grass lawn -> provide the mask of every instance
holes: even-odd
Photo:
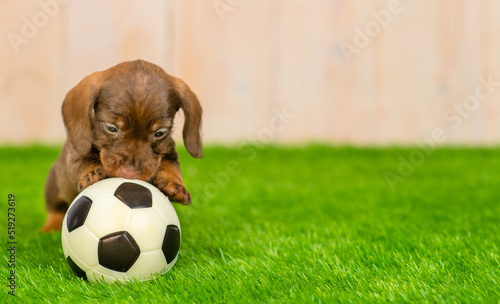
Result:
[[[190,158],[183,147],[179,147],[185,184],[193,197],[193,205],[187,207],[176,205],[183,236],[179,258],[172,270],[157,280],[140,283],[106,285],[83,281],[74,276],[63,257],[59,233],[44,234],[38,231],[45,219],[43,188],[47,172],[59,149],[42,147],[0,148],[0,192],[3,202],[0,214],[2,220],[1,283],[0,303],[13,298],[7,294],[7,202],[9,192],[16,195],[16,272],[17,280],[16,297],[20,303],[80,303],[86,300],[102,303],[126,303],[138,299],[142,303],[245,303],[249,302],[322,303],[410,302],[419,303],[498,303],[500,299],[500,149],[440,149],[424,159],[408,177],[399,177],[391,189],[384,175],[388,171],[397,173],[401,157],[409,159],[413,149],[355,149],[314,145],[306,147],[247,147],[241,148],[207,147],[203,161]]]

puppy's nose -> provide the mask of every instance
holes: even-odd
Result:
[[[125,167],[120,167],[118,171],[120,177],[121,177],[129,179],[134,179],[138,178],[140,174],[141,173],[136,170]]]

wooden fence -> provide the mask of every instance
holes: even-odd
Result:
[[[235,142],[247,140],[293,142],[321,141],[361,144],[412,144],[424,140],[444,144],[498,144],[500,138],[500,1],[446,0],[433,1],[429,0],[231,0],[73,1],[40,0],[36,1],[1,1],[0,6],[0,35],[2,39],[0,50],[0,143],[59,142],[65,137],[59,108],[66,92],[87,74],[110,67],[122,61],[140,58],[159,64],[168,72],[184,79],[198,95],[204,108],[204,137],[206,142]]]

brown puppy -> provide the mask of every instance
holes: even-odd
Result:
[[[177,111],[182,108],[185,115],[183,134],[184,143],[188,151],[193,157],[202,158],[200,131],[202,109],[196,96],[183,81],[164,72],[159,66],[140,60],[122,63],[102,72],[96,72],[86,77],[71,90],[67,94],[62,107],[63,120],[67,130],[67,139],[60,155],[49,174],[45,189],[46,203],[48,218],[42,230],[47,231],[61,228],[63,217],[69,205],[78,193],[90,185],[106,177],[116,177],[133,178],[151,182],[169,197],[172,201],[189,204],[192,198],[183,185],[175,144],[171,136],[173,120]]]

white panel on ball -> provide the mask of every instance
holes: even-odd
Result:
[[[174,224],[180,228],[180,224],[174,207],[164,195],[159,191],[152,191],[153,195],[153,207],[163,219],[167,224]]]
[[[100,265],[99,265],[92,269],[93,270],[87,272],[87,276],[89,280],[94,281],[101,281],[103,278],[106,283],[112,283],[118,280],[120,282],[126,282],[124,273],[117,272],[104,267]]]
[[[156,251],[142,252],[138,259],[135,263],[133,267],[128,271],[127,270],[126,276],[129,278],[133,277],[138,280],[145,280],[150,279],[152,273],[161,274],[165,272],[164,269],[167,264],[163,252],[160,250],[154,250]]]
[[[123,179],[119,178],[109,178],[100,181],[86,188],[84,193],[82,192],[75,200],[80,196],[83,195],[90,197],[94,200],[99,200],[105,197],[112,197],[115,190],[123,183]],[[106,189],[106,191],[102,190]]]
[[[141,252],[145,252],[158,249],[160,248],[163,240],[167,226],[155,209],[151,208],[144,208],[142,209],[131,209],[128,214],[127,220],[124,226],[124,230],[128,232],[132,235],[139,246]],[[160,247],[157,247],[159,243]]]
[[[70,247],[72,251],[78,253],[78,258],[88,266],[92,268],[96,267],[99,263],[96,253],[97,251],[99,239],[84,225],[78,228],[71,232],[71,237],[67,241],[68,246]]]
[[[112,195],[101,200],[96,200],[94,201],[87,217],[86,226],[94,233],[97,238],[100,238],[106,235],[117,231],[124,230],[125,223],[129,213],[130,209],[115,197]]]
[[[66,239],[69,234],[67,227],[66,220],[66,216],[63,221],[62,228],[61,238],[63,250],[64,256],[67,257],[69,256],[69,246],[67,243],[67,239]]]

